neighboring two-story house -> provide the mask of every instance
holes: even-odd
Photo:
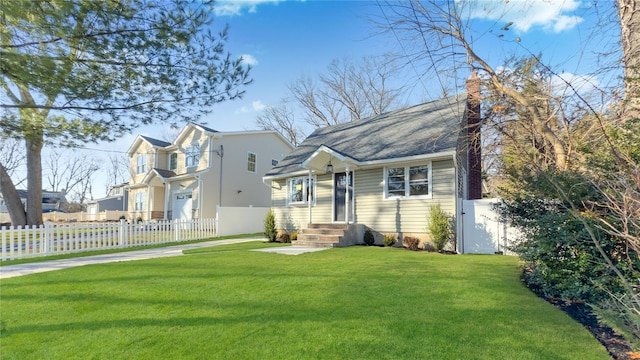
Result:
[[[132,220],[175,219],[215,218],[217,206],[243,206],[271,207],[270,189],[262,182],[262,175],[272,168],[294,148],[282,135],[274,131],[254,131],[220,132],[202,125],[190,123],[186,126],[172,143],[139,135],[128,150],[132,175],[129,184],[129,213]]]

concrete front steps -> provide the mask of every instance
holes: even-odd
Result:
[[[298,246],[321,247],[325,247],[329,248],[334,247],[340,247],[354,245],[357,243],[357,231],[361,226],[354,224],[335,224],[308,224],[307,228],[298,232],[297,240],[292,241],[292,245]]]

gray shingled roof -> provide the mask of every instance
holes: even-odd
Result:
[[[139,136],[148,142],[152,145],[158,147],[166,147],[172,145],[170,144],[172,143],[161,140],[156,139],[146,136],[141,135]]]
[[[201,124],[196,124],[196,125],[201,127],[203,129],[208,132],[215,133],[219,132],[218,131],[214,129],[208,127]]]
[[[300,164],[309,158],[320,146],[324,145],[359,162],[383,160],[430,154],[455,150],[462,122],[465,118],[466,94],[462,94],[403,109],[356,121],[318,129],[310,135],[275,167],[267,173],[265,177],[276,177],[293,173],[303,170]]]

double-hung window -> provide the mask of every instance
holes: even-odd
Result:
[[[250,172],[255,173],[256,171],[256,154],[251,152],[248,152],[247,155],[247,170]]]
[[[313,178],[309,180],[309,177],[298,177],[294,178],[290,178],[288,181],[288,200],[287,198],[289,204],[304,204],[310,202],[314,202],[315,198],[315,182]]]
[[[197,166],[199,161],[200,155],[200,150],[198,145],[194,144],[185,150],[185,164],[187,168],[193,167]]]
[[[145,194],[144,192],[136,192],[135,197],[134,211],[142,211],[144,210]]]
[[[395,167],[387,167],[385,170],[385,198],[411,198],[413,197],[428,198],[432,197],[431,170],[431,163],[407,166]]]
[[[169,157],[169,170],[176,170],[177,168],[177,153],[171,153]]]
[[[137,163],[136,168],[136,172],[137,174],[141,174],[146,172],[146,162],[147,158],[146,155],[138,155],[136,161]]]

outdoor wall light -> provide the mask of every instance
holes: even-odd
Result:
[[[326,167],[326,173],[332,173],[333,171],[333,165],[331,163],[331,159]]]

